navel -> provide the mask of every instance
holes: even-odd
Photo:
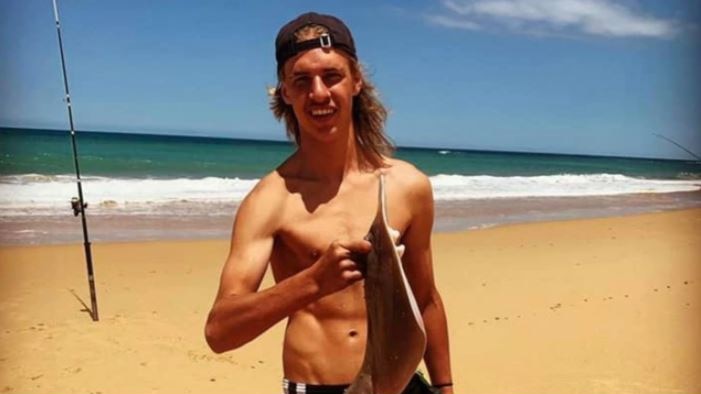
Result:
[[[350,330],[348,334],[350,338],[351,336],[352,338],[357,336],[358,335],[358,331],[353,329],[354,330]]]

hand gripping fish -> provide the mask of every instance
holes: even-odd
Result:
[[[423,321],[411,288],[404,273],[401,260],[391,236],[387,218],[387,209],[384,185],[384,176],[380,174],[378,210],[368,236],[373,248],[368,256],[366,274],[364,286],[367,311],[367,340],[363,364],[358,374],[345,394],[399,394],[409,382],[424,354],[426,345],[426,335]]]

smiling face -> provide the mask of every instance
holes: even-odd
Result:
[[[303,140],[309,138],[321,141],[327,141],[334,138],[341,132],[348,132],[352,123],[352,113],[353,99],[361,90],[362,82],[351,70],[348,57],[332,49],[316,48],[302,53],[286,62],[283,72],[284,76],[281,88],[281,94],[284,102],[292,107],[300,129],[300,133]]]

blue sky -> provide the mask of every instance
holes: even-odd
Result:
[[[77,130],[91,130],[202,135],[262,139],[284,139],[284,128],[274,120],[267,108],[266,87],[275,84],[274,39],[280,26],[301,12],[312,10],[334,14],[345,20],[353,32],[361,61],[365,64],[391,112],[387,132],[398,145],[689,159],[685,152],[652,134],[661,133],[701,155],[701,3],[696,0],[470,0],[315,2],[309,1],[133,1],[59,0],[59,8]],[[51,0],[1,0],[0,5],[0,126],[66,129],[67,119]]]

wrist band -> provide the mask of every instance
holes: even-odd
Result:
[[[453,385],[453,383],[452,382],[448,382],[446,383],[438,384],[434,384],[433,387],[439,389],[445,387],[452,387]]]

